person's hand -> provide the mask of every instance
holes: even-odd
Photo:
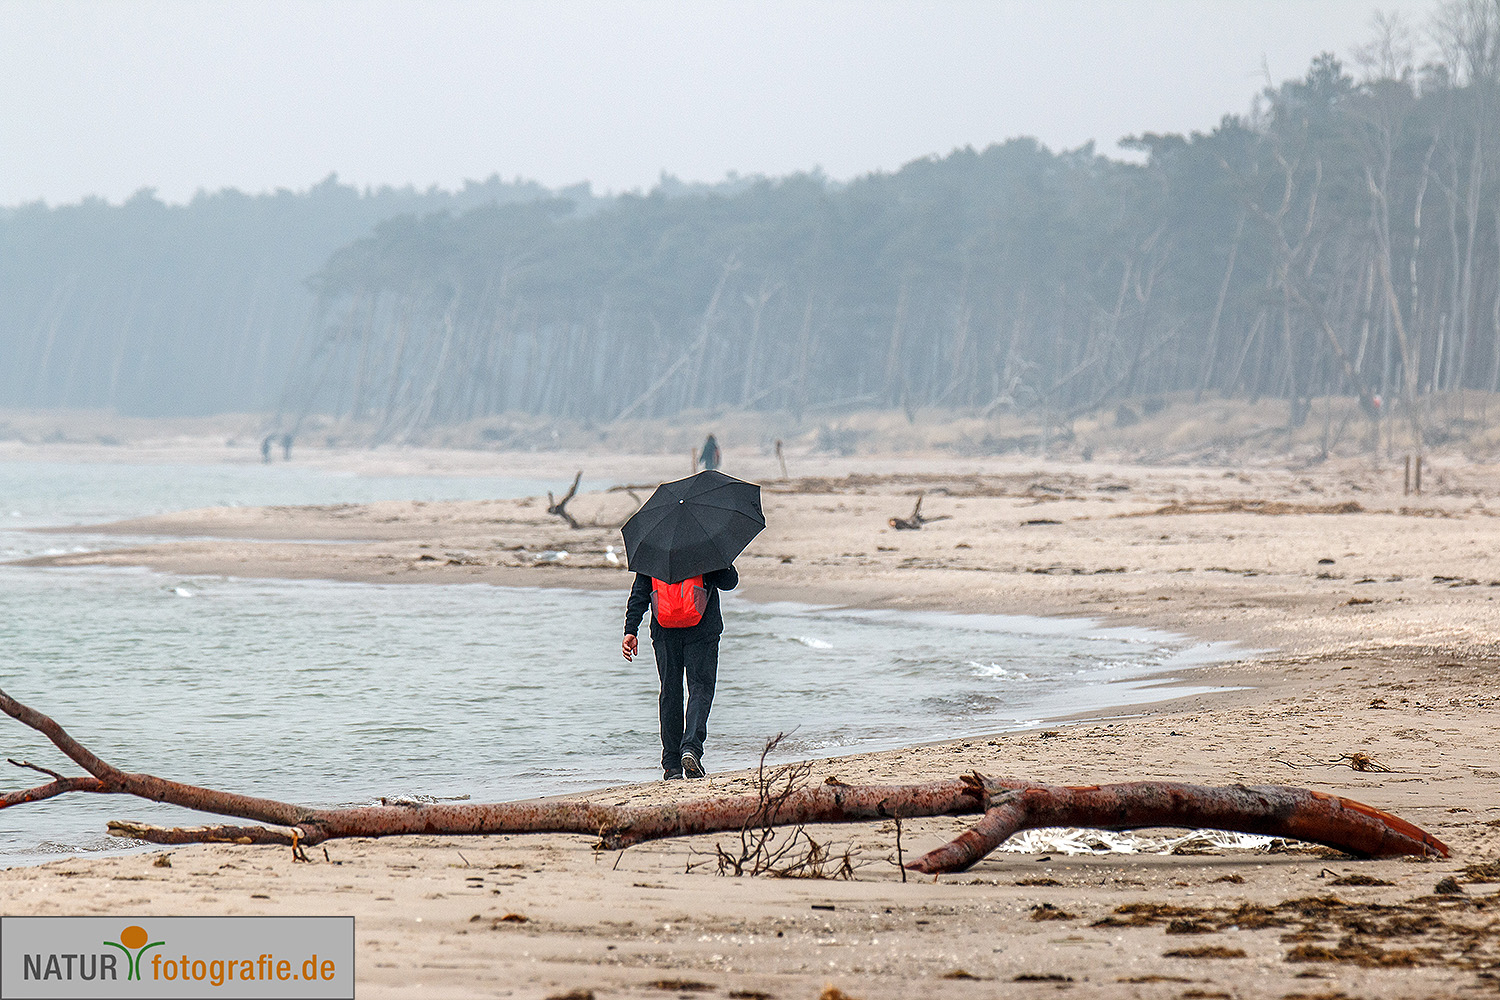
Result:
[[[626,634],[623,639],[622,646],[622,651],[624,658],[628,661],[632,661],[638,650],[638,638],[636,635]]]

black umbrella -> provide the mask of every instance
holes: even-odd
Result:
[[[716,471],[705,471],[685,479],[662,484],[621,529],[630,568],[670,584],[729,566],[765,525],[760,502],[760,487]]]

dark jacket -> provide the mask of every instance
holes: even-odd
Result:
[[[653,619],[651,626],[653,640],[661,633],[669,633],[686,641],[722,635],[723,625],[718,592],[722,590],[733,590],[738,584],[738,572],[732,567],[704,574],[704,582],[709,594],[703,617],[697,625],[684,628],[662,629]],[[625,634],[637,635],[639,625],[651,607],[652,577],[637,572],[627,604],[624,628]]]

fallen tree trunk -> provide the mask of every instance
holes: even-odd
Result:
[[[91,775],[71,779],[24,762],[17,765],[48,773],[53,782],[0,796],[0,809],[71,792],[124,794],[275,826],[221,825],[173,828],[111,822],[111,834],[165,844],[213,842],[302,846],[345,837],[566,833],[598,836],[600,848],[617,849],[657,839],[766,827],[983,813],[980,823],[953,842],[906,865],[909,869],[930,874],[965,870],[1020,829],[1063,825],[1111,829],[1176,826],[1266,834],[1319,843],[1360,856],[1448,855],[1447,847],[1424,831],[1392,815],[1354,801],[1304,789],[1275,786],[1210,787],[1166,782],[1138,782],[1086,787],[1065,787],[971,774],[955,780],[906,785],[849,785],[831,782],[768,798],[765,794],[713,797],[666,805],[613,806],[575,800],[483,804],[449,803],[320,809],[193,786],[150,775],[123,772],[89,752],[52,719],[0,692],[0,710],[43,734]]]

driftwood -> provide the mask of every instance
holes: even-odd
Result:
[[[563,518],[572,529],[593,528],[606,528],[617,531],[636,512],[645,504],[636,491],[652,490],[654,486],[627,485],[610,487],[606,492],[626,492],[636,504],[635,510],[625,517],[615,522],[601,522],[597,516],[591,518],[586,524],[579,521],[566,510],[567,503],[575,496],[581,480],[582,471],[579,470],[569,489],[560,500],[555,500],[553,495],[549,490],[547,513]]]
[[[0,710],[41,733],[89,774],[71,778],[26,762],[11,762],[53,778],[48,784],[0,795],[0,809],[70,793],[126,794],[271,826],[219,825],[173,828],[110,822],[110,834],[166,844],[213,843],[309,845],[344,837],[566,833],[597,836],[600,848],[616,849],[663,838],[743,830],[754,825],[789,826],[982,813],[976,826],[952,842],[904,866],[928,874],[966,870],[1015,832],[1033,827],[1076,826],[1115,830],[1165,826],[1220,829],[1305,840],[1366,857],[1449,855],[1447,847],[1426,832],[1394,816],[1358,802],[1309,790],[1282,786],[1212,787],[1153,781],[1082,787],[1066,787],[970,774],[959,779],[906,785],[852,785],[828,783],[768,798],[763,794],[712,797],[658,806],[616,806],[573,800],[481,804],[449,803],[322,809],[193,786],[147,774],[123,772],[91,753],[50,718],[0,692]]]
[[[924,524],[942,520],[951,519],[951,515],[941,515],[933,517],[924,516],[921,512],[921,506],[925,493],[919,493],[912,514],[906,518],[893,517],[888,520],[888,525],[897,530],[920,530]]]
[[[580,468],[567,492],[560,500],[554,500],[552,492],[548,491],[548,501],[547,514],[559,516],[564,519],[572,529],[579,529],[583,526],[570,514],[566,510],[566,504],[575,496],[581,479],[582,471]]]

